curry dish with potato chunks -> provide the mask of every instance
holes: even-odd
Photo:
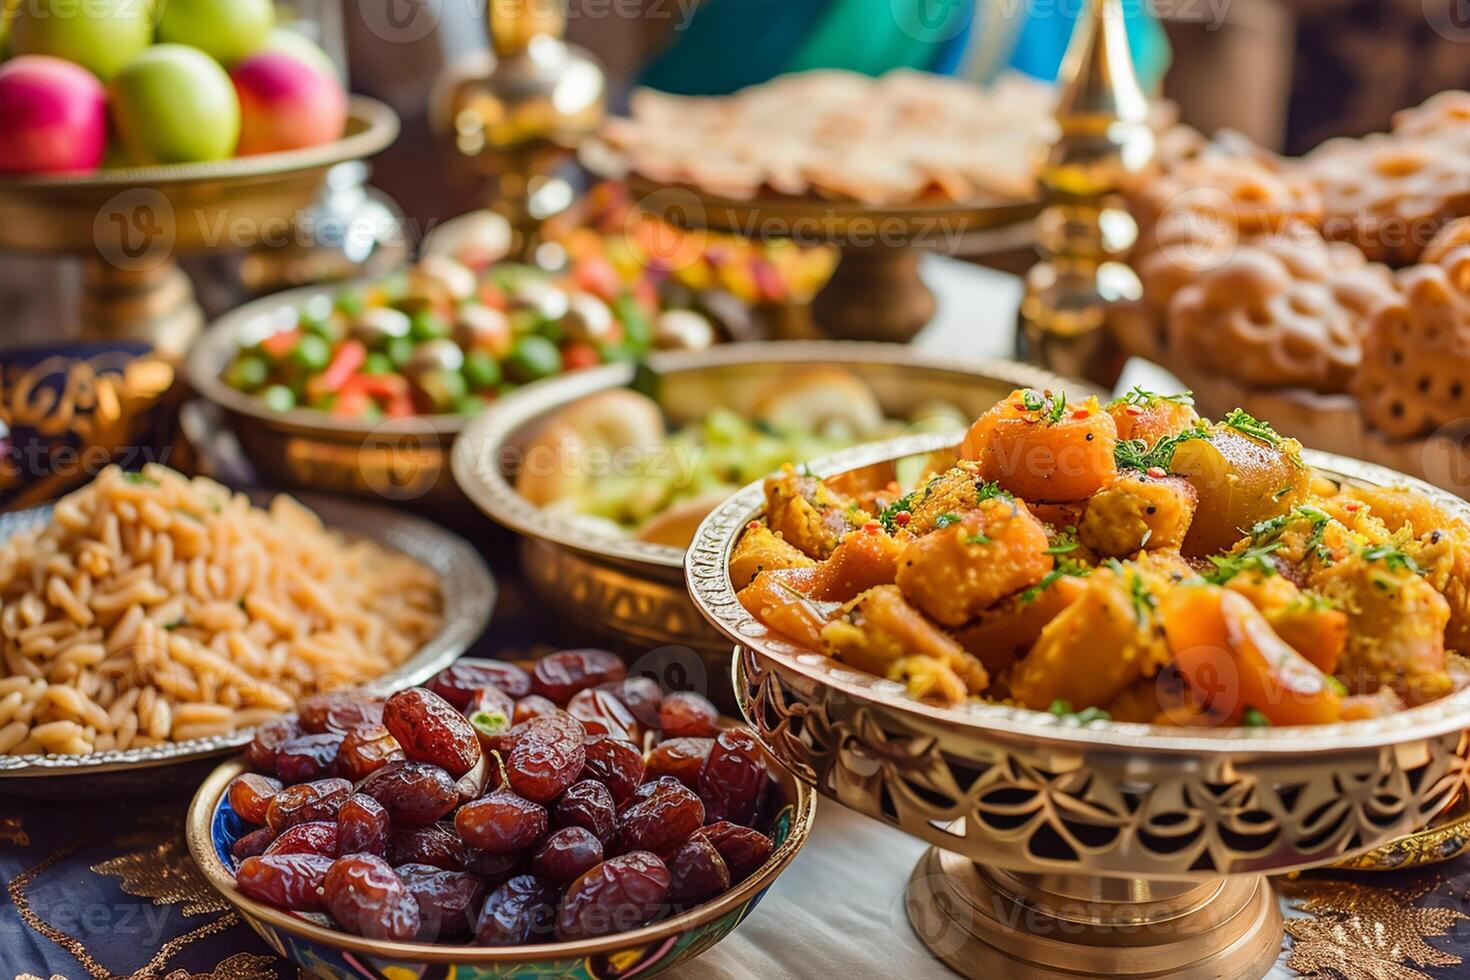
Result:
[[[1462,683],[1454,654],[1470,653],[1470,526],[1419,491],[1338,485],[1306,467],[1298,443],[1239,409],[1214,423],[1197,416],[1190,398],[1134,390],[1111,403],[1069,403],[1064,394],[1018,389],[975,421],[957,449],[936,456],[915,488],[865,484],[865,470],[819,479],[789,466],[765,481],[766,515],[748,526],[736,546],[728,569],[742,605],[773,632],[855,668],[903,683],[912,697],[950,707],[979,697],[1088,721],[1105,719],[1175,725],[1310,725],[1377,717],[1437,698]]]

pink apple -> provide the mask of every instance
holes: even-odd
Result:
[[[263,51],[244,60],[231,73],[241,105],[242,127],[237,153],[243,155],[277,152],[313,146],[339,139],[344,132],[347,114],[347,98],[340,81],[318,67],[279,51]]]
[[[0,173],[22,173],[96,170],[102,159],[107,144],[107,111],[105,90],[97,78],[84,68],[58,58],[41,55],[22,55],[0,65]]]

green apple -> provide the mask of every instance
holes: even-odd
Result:
[[[74,62],[91,71],[105,82],[109,80],[125,65],[151,44],[153,39],[152,6],[149,0],[27,0],[12,7],[9,17],[9,54],[45,54]]]
[[[175,44],[157,44],[141,54],[116,75],[109,89],[115,127],[131,157],[142,165],[222,160],[233,156],[240,134],[240,106],[233,84],[219,63],[196,48]]]
[[[331,78],[340,79],[340,73],[335,63],[325,51],[302,33],[286,27],[277,27],[272,29],[262,49],[286,55],[317,69]]]
[[[158,20],[158,37],[161,42],[184,44],[198,48],[228,67],[256,52],[264,45],[275,22],[274,0],[160,0]]]

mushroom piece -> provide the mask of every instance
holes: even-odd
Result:
[[[576,292],[568,297],[568,308],[560,323],[568,338],[577,341],[593,343],[607,340],[616,324],[612,311],[605,302],[590,293]]]

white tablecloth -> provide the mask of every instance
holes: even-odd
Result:
[[[709,953],[667,975],[678,980],[778,980],[820,977],[835,980],[953,980],[954,974],[925,949],[909,926],[903,900],[908,877],[927,845],[823,798],[819,803],[816,827],[806,847],[747,921]],[[1017,277],[956,261],[927,256],[922,273],[939,301],[939,315],[918,338],[919,345],[972,357],[1012,357],[1022,285]],[[1162,390],[1177,390],[1177,382],[1153,366],[1133,363],[1124,375],[1123,388],[1140,383]],[[1271,980],[1296,976],[1278,964]]]

